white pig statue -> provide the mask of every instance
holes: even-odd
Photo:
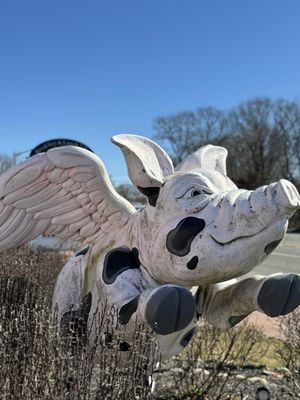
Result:
[[[112,137],[112,142],[119,146],[124,153],[131,181],[148,199],[148,204],[139,212],[113,188],[106,170],[100,159],[88,150],[70,146],[55,148],[34,156],[7,171],[0,176],[0,251],[31,241],[39,235],[54,236],[86,243],[90,246],[69,260],[58,277],[52,304],[57,304],[62,323],[66,322],[70,316],[70,305],[74,305],[72,314],[84,311],[86,320],[90,321],[98,305],[105,302],[116,307],[124,339],[119,351],[129,351],[137,321],[145,323],[157,338],[162,359],[166,359],[181,351],[191,339],[200,316],[216,327],[227,328],[235,325],[256,309],[272,317],[289,313],[300,304],[300,279],[298,274],[276,274],[269,276],[256,276],[237,279],[250,271],[267,257],[283,239],[290,218],[300,206],[300,197],[293,184],[284,180],[251,191],[238,189],[226,174],[226,149],[210,145],[204,146],[191,155],[174,170],[172,161],[162,148],[152,141],[142,136],[125,134]],[[194,296],[190,289],[194,287],[198,288]]]

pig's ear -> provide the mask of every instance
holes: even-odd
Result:
[[[190,155],[181,163],[176,167],[176,171],[186,171],[198,169],[208,169],[215,170],[225,175],[226,175],[226,160],[228,152],[225,148],[211,145],[207,145],[200,148],[195,152]]]
[[[173,173],[174,171],[173,165],[171,159],[163,149],[154,142],[142,136],[127,134],[112,136],[112,142],[121,148],[126,160],[129,176],[134,185],[144,194],[148,197],[150,204],[154,200],[150,200],[158,196],[159,190],[164,181],[164,177]]]

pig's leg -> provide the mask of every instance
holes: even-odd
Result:
[[[191,321],[195,315],[196,311],[195,299],[190,291],[177,285],[160,285],[150,277],[142,275],[139,268],[124,270],[113,283],[104,285],[105,295],[109,302],[115,306],[118,311],[118,317],[119,321],[124,327],[127,332],[135,329],[136,325],[136,321],[143,322],[151,328],[156,333],[162,335],[167,335],[184,329]]]
[[[194,298],[189,290],[175,285],[163,285],[153,289],[148,289],[142,292],[139,298],[137,312],[148,325],[152,328],[154,332],[160,335],[168,335],[180,331],[188,326],[195,316],[196,306]]]
[[[212,285],[198,289],[196,296],[197,308],[198,313],[208,320],[212,325],[222,328],[228,328],[238,323],[253,311],[260,311],[272,317],[284,315],[294,310],[300,303],[300,275],[292,274],[275,274],[267,277],[258,275],[238,281],[234,279],[223,283]]]
[[[168,335],[158,335],[156,336],[158,343],[160,352],[161,362],[168,359],[182,351],[189,343],[193,337],[196,332],[196,327],[198,322],[195,315],[193,320],[183,329]]]
[[[136,327],[136,322],[143,322],[155,332],[160,354],[161,360],[170,358],[180,352],[191,340],[195,332],[197,321],[195,310],[195,301],[190,291],[181,287],[173,285],[165,285],[152,289],[148,289],[142,292],[129,301],[127,299],[124,306],[119,309],[119,322],[126,326],[127,335],[126,340],[132,341],[127,334],[134,333]]]
[[[85,253],[81,251],[74,257],[70,258],[61,271],[56,282],[53,296],[52,305],[53,314],[57,317],[60,322],[60,326],[63,333],[70,335],[70,337],[82,337],[87,331],[87,322],[91,308],[92,298],[91,292],[86,293],[81,299],[82,279],[82,269],[83,257]]]
[[[186,347],[194,335],[196,330],[195,328],[198,322],[195,310],[195,301],[190,291],[181,287],[173,285],[163,285],[156,288],[149,288],[133,298],[129,302],[127,298],[125,303],[119,310],[119,322],[125,326],[126,332],[126,342],[132,342],[137,323],[143,322],[151,328],[155,332],[161,360],[168,359],[180,352]]]

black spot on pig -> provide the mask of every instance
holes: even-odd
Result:
[[[280,240],[274,241],[270,243],[266,246],[264,252],[265,250],[266,255],[268,255],[279,245],[282,240],[281,238]]]
[[[191,270],[195,269],[197,267],[198,263],[199,260],[197,256],[194,256],[187,264],[187,268]]]
[[[107,284],[111,284],[114,283],[118,276],[123,272],[129,269],[135,269],[140,267],[140,262],[138,256],[139,252],[136,248],[130,249],[120,247],[112,250],[109,252],[107,254],[104,261],[102,277],[104,282]]]
[[[76,338],[80,338],[86,335],[87,331],[87,324],[92,302],[92,294],[89,292],[83,299],[78,310],[71,310],[67,312],[62,315],[61,322],[61,328],[64,334],[68,335],[70,337]]]
[[[140,295],[139,295],[135,297],[129,302],[123,306],[121,308],[119,312],[119,321],[122,325],[127,324],[130,319],[132,315],[137,309]]]
[[[121,342],[119,346],[120,351],[129,351],[130,349],[130,345],[126,342]]]
[[[90,246],[87,246],[85,247],[81,250],[75,254],[75,257],[87,254],[88,250],[89,250]]]
[[[137,186],[138,190],[143,194],[146,196],[147,196],[149,204],[154,207],[156,206],[157,200],[160,192],[160,188],[158,187],[151,187],[143,188],[139,186]]]
[[[113,337],[112,333],[109,332],[105,332],[104,335],[104,342],[106,347],[110,348],[114,347],[112,345],[113,341]]]
[[[180,344],[181,346],[186,347],[191,340],[195,333],[195,328],[194,328],[190,330],[182,337],[182,338],[180,342]]]
[[[190,248],[191,244],[194,239],[205,227],[205,220],[194,217],[187,217],[180,221],[178,225],[172,230],[168,233],[166,243],[167,249],[173,254],[181,257],[186,255],[190,252]]]

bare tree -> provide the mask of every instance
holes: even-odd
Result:
[[[264,98],[262,99],[254,99],[240,105],[229,113],[227,117],[227,126],[228,132],[227,137],[224,141],[225,146],[229,148],[228,167],[230,176],[242,186],[249,188],[253,188],[266,183],[274,176],[274,171],[278,158],[278,152],[279,148],[276,144],[280,138],[276,131],[273,130],[273,112],[274,106],[270,99]]]
[[[195,111],[178,113],[170,116],[157,118],[154,122],[154,128],[156,132],[155,139],[165,143],[175,164],[177,164],[183,160],[189,154],[199,147],[208,143],[216,142],[222,134],[224,127],[224,123],[223,112],[213,107],[202,107]]]
[[[117,186],[116,187],[117,192],[132,203],[135,204],[145,204],[146,202],[146,196],[142,195],[132,184],[121,184]]]
[[[298,103],[282,100],[276,101],[276,106],[274,112],[274,117],[276,128],[284,140],[282,142],[283,146],[281,155],[284,159],[281,163],[285,169],[281,171],[283,175],[293,181],[299,176],[300,168],[300,107]]]
[[[257,98],[241,104],[230,112],[227,117],[227,135],[223,140],[224,145],[229,149],[228,168],[230,176],[241,186],[251,189],[282,178],[286,178],[294,182],[299,171],[298,160],[299,147],[295,145],[300,134],[300,107],[295,103],[284,100],[272,101],[267,98]]]
[[[12,166],[13,166],[13,158],[8,156],[9,155],[4,154],[0,154],[0,173],[2,173],[8,169]]]
[[[193,112],[180,113],[167,117],[161,117],[155,120],[154,125],[156,132],[155,138],[164,143],[170,151],[175,164],[179,162],[202,145],[209,143],[223,145],[229,150],[228,165],[228,175],[241,187],[251,189],[277,180],[281,178],[286,178],[297,184],[300,171],[300,104],[282,99],[274,101],[268,98],[256,98],[247,101],[226,112],[221,111],[211,107],[201,108]]]

